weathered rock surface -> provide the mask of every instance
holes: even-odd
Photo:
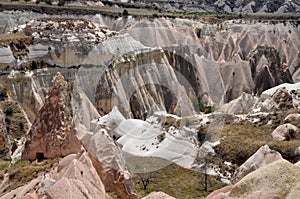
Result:
[[[228,0],[211,0],[195,1],[193,2],[181,0],[171,1],[159,1],[155,2],[151,1],[133,0],[129,1],[129,0],[122,1],[123,2],[131,3],[136,4],[138,3],[144,6],[149,6],[152,8],[169,10],[174,11],[174,10],[178,11],[201,12],[218,12],[237,13],[237,14],[244,13],[274,13],[272,12],[281,13],[285,13],[294,12],[298,13],[300,10],[300,3],[296,0],[269,1],[251,0],[242,0],[238,1]],[[112,0],[115,2],[121,2],[116,0]]]
[[[295,121],[300,120],[300,114],[290,114],[287,116],[286,117],[284,120],[285,121]]]
[[[285,109],[283,108],[289,109],[294,107],[293,104],[293,99],[291,95],[285,87],[279,89],[271,96],[273,100],[273,101],[277,103],[277,108],[280,109]]]
[[[59,165],[49,173],[39,177],[33,180],[27,184],[16,189],[12,191],[1,197],[1,198],[5,199],[10,198],[49,198],[47,197],[56,198],[66,198],[83,199],[81,198],[91,199],[98,198],[102,199],[106,198],[104,186],[99,177],[95,169],[92,164],[87,152],[83,151],[78,154],[74,154],[67,156],[59,162]]]
[[[8,157],[10,156],[9,152],[10,150],[10,144],[9,140],[7,136],[8,136],[6,129],[5,118],[5,116],[2,110],[0,108],[0,157]]]
[[[76,129],[78,133],[80,139],[86,148],[92,161],[94,166],[104,185],[107,192],[114,192],[120,197],[126,199],[132,199],[137,198],[136,192],[134,186],[131,175],[127,169],[121,151],[109,135],[107,130],[103,128],[94,133],[87,130],[82,126],[77,126]]]
[[[74,155],[68,156],[65,159],[61,160],[59,165],[57,169],[58,175],[55,179],[57,181],[45,192],[52,198],[65,198],[63,197],[72,198],[94,198],[105,199],[105,189],[103,184],[94,167],[93,166],[92,162],[89,157],[87,152],[83,152],[83,153],[76,156],[75,158]],[[71,163],[67,164],[63,161],[69,162]]]
[[[144,199],[177,199],[173,197],[168,195],[163,192],[151,192],[150,194],[145,197],[141,198]]]
[[[39,158],[49,158],[62,157],[72,153],[76,153],[78,151],[80,144],[76,136],[76,132],[74,128],[74,125],[70,119],[70,116],[65,106],[62,96],[61,90],[61,86],[53,86],[49,91],[45,101],[44,105],[41,109],[37,115],[35,120],[29,132],[25,146],[22,156],[22,159],[26,159],[33,160]]]
[[[263,91],[285,82],[289,83],[293,83],[292,77],[288,69],[288,67],[283,65],[278,51],[274,48],[262,46],[258,46],[256,49],[249,54],[249,60],[251,68],[252,76],[253,80],[255,84],[255,93],[261,94]]]
[[[254,106],[258,101],[258,98],[250,94],[242,93],[242,95],[236,99],[233,100],[228,103],[223,105],[223,106],[219,109],[225,113],[232,114],[247,114],[252,111],[252,110]]]
[[[206,198],[213,199],[235,199],[239,198],[248,199],[259,198],[263,199],[284,198],[293,199],[298,198],[299,194],[300,186],[300,171],[298,166],[294,165],[283,159],[280,159],[257,170],[249,174],[243,178],[231,188],[222,192],[218,194],[214,194],[217,192],[212,192],[214,193]]]
[[[271,136],[273,140],[276,140],[281,141],[286,140],[288,136],[293,136],[293,135],[289,134],[292,132],[290,131],[294,131],[292,133],[297,133],[298,129],[297,127],[291,124],[287,123],[285,124],[283,124],[279,126],[272,132]],[[288,137],[290,138],[292,137]]]
[[[280,153],[274,150],[271,150],[267,144],[256,151],[256,153],[251,156],[246,162],[242,164],[234,174],[231,180],[231,183],[235,184],[236,183],[242,179],[243,177],[256,170],[275,161],[282,159],[282,157]]]

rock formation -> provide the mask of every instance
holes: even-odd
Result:
[[[193,2],[181,0],[171,1],[157,1],[159,2],[136,0],[124,0],[123,2],[134,4],[136,6],[140,5],[142,7],[146,6],[155,9],[160,9],[172,11],[177,11],[200,12],[221,12],[242,14],[247,13],[287,13],[294,12],[298,13],[300,9],[300,3],[296,0],[291,0],[287,1],[281,0],[270,1],[250,0],[242,0],[238,1],[228,0],[211,0],[193,1]],[[119,0],[112,0],[117,3],[121,5]]]
[[[252,111],[255,105],[258,101],[258,98],[250,94],[242,93],[242,95],[238,98],[229,102],[229,103],[223,105],[223,106],[219,109],[225,113],[232,114],[247,114]]]
[[[126,199],[132,199],[137,198],[136,193],[132,179],[131,175],[127,169],[123,158],[120,150],[109,135],[106,129],[99,129],[95,134],[87,130],[82,126],[77,126],[76,128],[79,137],[83,144],[86,148],[88,152],[94,166],[104,185],[107,192],[114,192],[120,197]]]
[[[72,153],[77,153],[80,144],[76,136],[76,132],[74,128],[72,121],[63,101],[61,89],[64,89],[59,85],[54,85],[49,91],[44,104],[37,115],[35,121],[34,121],[27,137],[24,150],[22,155],[22,159],[27,159],[31,160],[38,159],[49,158],[62,157]]]
[[[232,183],[235,184],[245,176],[254,171],[262,167],[280,159],[282,159],[281,154],[278,152],[270,149],[268,145],[265,145],[256,151],[256,153],[251,156],[246,162],[242,164],[234,174],[231,180]]]
[[[1,158],[5,157],[9,157],[11,155],[9,154],[10,148],[10,144],[9,140],[7,136],[8,136],[6,129],[5,121],[5,117],[4,114],[0,108],[0,156]]]
[[[259,198],[263,199],[274,198],[286,198],[293,199],[298,197],[300,193],[299,191],[300,189],[300,171],[298,166],[292,164],[285,160],[281,159],[265,166],[249,174],[243,178],[237,183],[233,187],[228,187],[224,190],[218,193],[214,192],[206,198],[213,199],[226,199],[241,198],[246,199]]]
[[[51,198],[62,198],[65,196],[73,198],[97,198],[102,199],[106,198],[105,193],[105,189],[103,184],[100,178],[97,174],[97,172],[93,166],[92,162],[89,157],[87,152],[82,152],[84,153],[78,155],[74,157],[74,155],[68,156],[62,160],[60,162],[57,169],[58,175],[55,182],[46,192]]]
[[[300,114],[290,114],[287,116],[286,117],[284,120],[286,122],[292,121],[296,121],[300,120]]]
[[[271,96],[273,101],[277,103],[277,104],[276,108],[281,109],[289,109],[294,107],[293,104],[293,99],[291,95],[286,88],[280,88]]]
[[[177,199],[173,197],[168,195],[163,192],[151,192],[150,194],[145,197],[141,198],[144,199]]]
[[[75,199],[90,198],[98,198],[102,199],[106,198],[106,195],[103,183],[101,181],[95,169],[92,164],[87,152],[83,151],[78,154],[74,154],[67,156],[60,161],[57,167],[50,172],[33,180],[29,183],[14,190],[1,197],[2,199],[15,197],[20,198],[42,198],[46,197],[55,198],[69,198],[71,197]]]
[[[287,123],[279,126],[272,132],[271,136],[273,140],[281,141],[290,139],[294,137],[298,130],[298,128],[291,124]]]
[[[274,48],[262,46],[258,46],[255,50],[250,53],[249,58],[253,80],[255,84],[255,93],[261,94],[263,91],[278,85],[285,82],[289,83],[293,83],[293,80],[289,71],[288,67],[284,67],[281,62],[281,59],[278,51]]]

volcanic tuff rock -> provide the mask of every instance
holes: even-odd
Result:
[[[286,117],[284,120],[286,122],[287,121],[291,121],[300,120],[300,114],[290,114],[287,116]]]
[[[283,108],[289,109],[294,107],[293,104],[293,99],[291,95],[285,87],[279,89],[271,96],[273,100],[273,101],[277,103],[277,108],[280,109],[285,109]]]
[[[5,118],[5,116],[2,110],[0,108],[0,157],[8,157],[10,156],[9,152],[10,150],[10,144],[9,140],[7,136],[8,136],[6,129]]]
[[[263,91],[285,82],[293,83],[293,80],[287,66],[282,65],[280,56],[276,49],[270,47],[258,46],[254,51],[250,53],[249,58],[251,69],[252,77],[255,84],[255,93],[261,94]]]
[[[293,199],[298,198],[299,194],[300,186],[300,171],[298,166],[292,164],[285,160],[281,159],[265,166],[249,174],[243,178],[237,183],[232,187],[228,187],[228,189],[223,191],[223,193],[218,193],[212,197],[208,196],[207,198],[214,199],[235,199],[239,198],[248,199],[258,198],[265,199],[282,198]]]
[[[53,170],[48,173],[33,180],[27,184],[16,189],[12,191],[1,197],[2,199],[9,198],[49,198],[47,197],[56,198],[72,198],[76,199],[89,198],[98,198],[102,199],[106,198],[104,186],[99,177],[88,155],[88,153],[83,150],[78,154],[72,154],[62,159],[59,163]]]
[[[276,151],[270,149],[268,145],[265,145],[258,149],[246,162],[242,164],[234,174],[231,180],[232,183],[235,184],[245,176],[254,171],[262,167],[280,159],[282,159],[282,157],[280,153]]]
[[[247,114],[252,110],[254,106],[258,101],[259,99],[253,95],[245,93],[242,93],[242,95],[236,99],[233,100],[228,103],[223,105],[220,109],[222,111],[229,114]]]
[[[222,12],[243,14],[246,13],[274,13],[272,12],[281,13],[287,13],[291,12],[298,13],[300,10],[300,2],[297,0],[276,0],[272,1],[252,0],[241,0],[237,1],[231,0],[212,0],[190,1],[181,0],[167,1],[153,1],[131,0],[124,0],[120,2],[127,2],[132,3],[136,5],[138,2],[142,6],[149,6],[156,9],[161,9],[175,11],[202,12]],[[119,2],[121,1],[115,0],[111,0],[115,2]]]
[[[180,97],[190,108],[189,99],[198,98],[205,105],[227,102],[240,96],[241,92],[252,93],[261,91],[269,86],[283,82],[292,82],[287,70],[280,67],[287,66],[296,82],[300,72],[297,67],[299,63],[298,50],[299,40],[297,36],[299,31],[293,21],[273,23],[268,24],[260,22],[246,20],[226,21],[215,24],[197,22],[186,19],[172,19],[158,18],[153,20],[139,19],[131,17],[114,20],[100,15],[78,17],[74,19],[54,17],[46,22],[46,18],[31,20],[35,15],[37,19],[42,16],[35,13],[15,13],[16,17],[9,14],[2,13],[4,19],[9,18],[8,26],[21,23],[25,17],[31,22],[26,26],[19,26],[19,30],[29,31],[37,37],[32,45],[28,46],[29,52],[28,57],[24,57],[23,62],[32,59],[43,59],[50,64],[64,67],[81,66],[77,73],[77,69],[68,70],[68,80],[76,80],[92,104],[97,106],[98,111],[102,114],[108,113],[115,104],[121,101],[127,101],[122,103],[120,109],[126,116],[141,118],[159,108],[178,114],[182,108],[178,106]],[[33,76],[29,83],[21,86],[16,82],[10,87],[21,101],[39,106],[37,102],[43,100],[49,84],[49,72],[44,72],[45,76],[41,77]],[[127,78],[127,72],[141,72],[146,69],[148,77],[136,78],[132,81]],[[97,45],[94,40],[86,37],[89,32],[94,35],[102,35],[103,31],[107,33]],[[7,65],[12,53],[3,48],[3,56],[0,60]],[[266,74],[260,70],[251,72],[251,68],[261,69],[265,65],[269,66]],[[120,34],[113,33],[102,27],[103,24],[115,30],[119,30]],[[77,30],[79,25],[84,27],[85,34]],[[37,34],[44,31],[48,32],[50,37]],[[162,72],[166,77],[158,77],[156,72]],[[171,79],[176,83],[170,84],[163,79]],[[258,77],[264,80],[263,84],[257,83]],[[54,27],[58,27],[52,34],[50,29]],[[16,16],[22,18],[21,22],[17,22]],[[247,58],[250,53],[251,64]],[[157,46],[161,46],[164,52],[160,50]],[[31,89],[38,93],[33,95]],[[27,99],[19,97],[24,94]],[[143,65],[151,65],[150,69]],[[96,96],[98,90],[103,91]],[[131,81],[133,85],[126,85]],[[23,92],[26,88],[30,92]],[[141,108],[139,112],[135,107]],[[92,22],[84,18],[90,18]],[[63,37],[62,42],[59,37]]]
[[[168,195],[163,192],[151,192],[150,194],[143,198],[141,199],[177,199],[173,197]]]
[[[62,96],[61,86],[52,86],[49,91],[45,101],[44,106],[40,110],[36,117],[35,121],[34,121],[27,137],[24,150],[22,155],[22,159],[26,159],[33,160],[37,158],[53,158],[58,157],[65,156],[72,153],[76,153],[80,145],[79,141],[76,137],[76,132],[74,128],[74,125],[70,119],[70,116],[67,111],[65,105],[63,101]]]
[[[276,140],[281,141],[289,139],[287,138],[289,136],[295,136],[295,133],[297,133],[298,129],[297,127],[291,124],[287,123],[288,124],[283,124],[279,126],[273,131],[271,135],[273,140]],[[293,131],[294,135],[291,135],[291,131]],[[289,137],[290,140],[291,137]]]
[[[108,134],[109,130],[103,128],[94,133],[91,132],[81,125],[78,125],[76,128],[79,138],[87,150],[95,168],[103,183],[107,192],[114,192],[120,197],[126,199],[132,199],[137,198],[136,192],[134,186],[131,175],[126,167],[125,161],[122,156],[122,152],[121,151]]]

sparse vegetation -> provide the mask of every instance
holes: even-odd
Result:
[[[128,10],[126,9],[125,8],[122,14],[124,16],[128,16],[129,14]]]
[[[63,0],[59,0],[57,5],[60,6],[64,6],[65,5],[65,1]]]
[[[41,162],[35,161],[31,162],[27,161],[23,161],[23,160],[16,163],[17,164],[10,165],[9,161],[0,160],[0,176],[3,176],[6,172],[9,176],[9,180],[7,184],[5,184],[1,191],[1,195],[6,193],[19,187],[27,183],[41,174],[47,172],[49,172],[53,165],[58,162],[59,159],[55,159],[51,160],[45,160]]]
[[[4,100],[8,97],[7,90],[6,88],[2,88],[0,91],[0,100],[4,101],[2,100]]]
[[[221,144],[215,147],[215,151],[217,152],[219,158],[223,161],[227,161],[235,164],[240,165],[258,150],[262,145],[268,144],[272,148],[280,149],[280,151],[285,153],[288,148],[292,148],[294,152],[299,146],[300,136],[291,131],[294,138],[289,140],[288,142],[284,141],[273,141],[270,136],[273,130],[270,125],[256,125],[249,122],[244,122],[243,124],[239,123],[226,124],[223,128],[221,132]],[[300,160],[300,154],[296,157],[290,154],[291,155],[286,155],[286,159],[294,163],[298,160]]]
[[[158,142],[160,143],[165,139],[166,135],[165,133],[162,133],[158,135],[157,138]]]
[[[211,192],[224,186],[219,180],[211,176],[207,176],[209,185],[207,193],[201,183],[198,183],[204,178],[204,174],[200,173],[196,171],[185,169],[176,165],[175,163],[170,165],[151,173],[156,176],[147,186],[145,190],[143,186],[138,177],[134,177],[134,180],[138,194],[139,199],[140,198],[145,196],[153,191],[162,191],[166,193],[171,196],[175,197],[178,199],[194,199],[196,198],[203,199]]]

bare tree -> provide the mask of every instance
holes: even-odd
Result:
[[[138,183],[141,183],[143,187],[143,190],[146,190],[148,185],[152,182],[153,182],[156,177],[155,173],[151,172],[149,173],[140,173],[136,174],[138,181]]]

